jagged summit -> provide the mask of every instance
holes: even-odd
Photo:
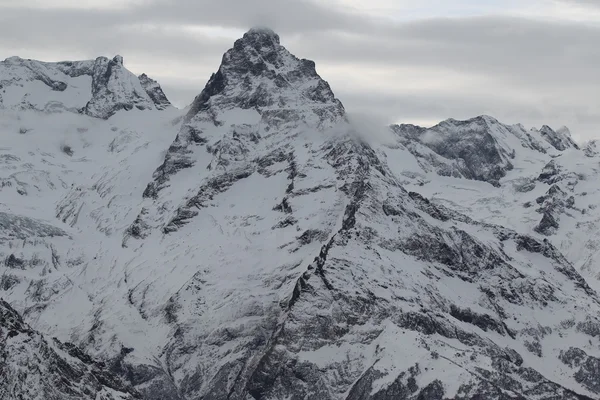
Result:
[[[148,95],[153,101],[155,106],[158,110],[162,110],[166,108],[171,106],[171,103],[166,96],[158,82],[149,77],[143,72],[138,78],[142,86]]]
[[[304,131],[323,131],[346,121],[344,106],[335,96],[328,83],[317,74],[314,61],[297,58],[279,43],[279,37],[271,30],[264,28],[253,28],[236,41],[233,47],[224,54],[218,71],[211,76],[203,91],[194,99],[179,134],[167,154],[164,162],[156,171],[146,193],[150,197],[154,197],[171,175],[180,170],[193,166],[198,161],[191,151],[196,145],[215,144],[224,135],[234,137],[238,143],[243,141],[242,136],[252,144],[265,135],[292,135]],[[238,149],[242,154],[245,149]],[[242,147],[250,145],[243,143]]]
[[[159,84],[144,78],[144,82],[124,67],[122,56],[116,55],[111,59],[104,57],[99,57],[93,60],[50,62],[45,62],[17,57],[10,57],[0,63],[0,108],[20,110],[34,110],[46,112],[81,112],[91,116],[106,119],[120,110],[130,110],[134,108],[145,110],[164,109],[170,105]]]
[[[278,35],[268,28],[253,28],[236,41],[233,47],[224,54],[220,68],[210,79],[202,93],[195,98],[187,117],[188,121],[201,111],[211,108],[213,110],[238,107],[244,109],[288,108],[299,106],[322,106],[331,108],[323,111],[317,122],[333,121],[343,114],[343,107],[335,97],[329,86],[316,72],[314,62],[296,57],[280,44]]]
[[[572,139],[571,134],[568,128],[563,127],[555,131],[545,124],[539,131],[544,140],[551,144],[557,151],[563,151],[572,148],[579,150],[578,144]]]

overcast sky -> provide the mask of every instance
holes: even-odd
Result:
[[[350,113],[368,115],[382,122],[404,122],[429,126],[449,117],[461,119],[487,113],[507,123],[522,123],[529,127],[547,124],[555,128],[567,124],[577,139],[600,138],[600,0],[305,0],[0,0],[0,59],[15,55],[49,61],[84,59],[122,54],[127,68],[136,73],[145,72],[160,82],[169,98],[178,106],[186,106],[202,89],[211,73],[217,70],[223,53],[249,28],[256,25],[270,27],[280,34],[282,44],[298,57],[315,60],[320,76],[327,80]]]

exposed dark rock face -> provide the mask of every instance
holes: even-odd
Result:
[[[557,131],[552,130],[549,126],[545,125],[540,129],[541,136],[556,149],[560,151],[563,151],[569,148],[579,149],[579,146],[574,142],[568,129],[564,127]]]
[[[504,335],[506,334],[505,327],[502,323],[500,323],[493,318],[488,315],[476,313],[469,309],[462,309],[457,306],[452,305],[450,311],[450,315],[455,318],[461,321],[472,324],[480,328],[485,331],[492,330]]]
[[[172,105],[164,93],[158,82],[152,79],[145,74],[138,76],[140,83],[158,110],[162,110]]]
[[[199,214],[195,210],[206,206],[206,201],[211,200],[218,194],[227,191],[233,184],[242,179],[249,177],[255,171],[249,167],[221,175],[209,181],[199,189],[197,194],[189,199],[184,206],[178,208],[174,217],[164,228],[164,233],[174,232],[180,227],[186,224],[188,220]]]
[[[566,209],[569,209],[574,207],[575,200],[573,196],[568,196],[558,185],[554,185],[547,191],[546,195],[540,197],[536,199],[537,204],[541,206],[536,210],[543,215],[542,219],[538,225],[534,228],[536,232],[548,236],[554,234],[559,227],[559,221],[560,215],[564,213]]]
[[[140,397],[145,400],[182,400],[172,380],[164,370],[153,365],[133,364],[127,361],[127,355],[136,350],[132,348],[122,348],[121,353],[114,359],[107,363],[110,372],[125,379],[131,385],[139,388]]]
[[[515,191],[522,193],[526,193],[531,191],[535,189],[536,185],[534,180],[529,179],[525,179],[516,183],[515,183],[513,187],[514,187]]]
[[[112,60],[105,57],[100,57],[95,60],[92,75],[92,97],[85,107],[83,112],[91,116],[106,119],[122,109],[128,111],[134,108],[141,110],[154,108],[154,102],[147,94],[139,79],[130,72],[124,68],[122,57],[117,55]]]
[[[598,147],[598,141],[596,140],[592,140],[592,141],[587,142],[583,149],[584,153],[587,157],[595,157],[600,154],[600,150]]]
[[[23,240],[31,236],[44,237],[67,236],[66,232],[61,229],[38,220],[22,216],[1,212],[0,213],[0,240],[19,239]]]
[[[501,178],[505,176],[507,171],[512,169],[511,154],[499,145],[493,134],[495,130],[502,129],[509,130],[491,117],[478,117],[467,121],[447,120],[431,128],[427,129],[411,125],[393,125],[391,130],[399,136],[400,142],[404,145],[420,160],[426,164],[431,164],[438,174],[448,176],[460,176],[470,179],[486,181],[494,185],[498,185]],[[432,150],[433,154],[428,154],[419,149],[416,143],[420,143],[424,147]]]
[[[549,211],[544,211],[543,216],[540,222],[534,229],[537,232],[543,235],[548,236],[554,234],[559,227],[559,225],[552,213]]]
[[[538,181],[546,183],[550,185],[555,183],[560,180],[560,176],[561,170],[560,166],[555,160],[551,160],[543,169],[541,173],[538,177]]]
[[[107,365],[95,361],[72,344],[64,344],[54,340],[48,340],[25,324],[20,316],[6,301],[0,300],[0,397],[4,399],[22,399],[67,400],[71,399],[112,400],[139,399],[141,395],[108,370]]]
[[[155,173],[148,194],[155,193],[161,189],[171,176],[182,169],[192,167],[195,162],[192,155],[194,146],[203,145],[210,139],[210,132],[225,124],[224,116],[231,109],[254,110],[257,114],[257,122],[239,126],[235,124],[230,127],[232,132],[246,131],[255,129],[253,141],[259,138],[258,126],[266,134],[274,132],[285,133],[304,125],[319,129],[331,126],[345,118],[343,105],[335,97],[329,86],[316,72],[314,62],[297,58],[291,54],[280,44],[278,35],[267,29],[257,28],[249,31],[224,54],[220,68],[210,79],[204,89],[194,100],[185,118],[185,123],[165,158],[164,162]]]
[[[568,351],[561,352],[560,359],[563,363],[573,368],[578,368],[578,369],[574,376],[577,381],[593,392],[598,393],[600,392],[600,359],[590,356],[584,351],[580,349],[571,347]]]

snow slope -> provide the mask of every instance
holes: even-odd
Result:
[[[508,126],[486,116],[467,121],[448,120],[430,129],[405,125],[390,127],[394,140],[381,144],[349,122],[342,105],[310,61],[296,58],[281,45],[278,35],[267,29],[251,29],[225,53],[221,66],[185,113],[171,107],[155,82],[143,75],[137,78],[124,69],[121,59],[53,64],[13,60],[2,63],[5,90],[28,90],[40,99],[33,108],[6,101],[0,115],[0,251],[3,260],[0,293],[38,333],[77,345],[122,378],[146,399],[313,399],[317,400],[476,399],[589,399],[599,398],[600,334],[600,299],[594,289],[594,249],[582,243],[584,223],[594,221],[596,147],[592,143],[580,150],[566,130],[526,130],[521,126]],[[85,96],[60,112],[50,113],[44,104],[75,88],[73,74],[91,68],[110,73],[80,74],[92,78]],[[13,379],[0,385],[47,389],[48,381],[24,385]]]

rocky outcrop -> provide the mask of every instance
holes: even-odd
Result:
[[[105,364],[95,361],[74,345],[47,338],[32,329],[10,305],[0,299],[0,397],[4,399],[59,400],[80,399],[127,400],[140,399],[141,395],[108,370]]]
[[[566,351],[562,351],[559,357],[562,362],[572,368],[577,369],[574,376],[577,381],[589,389],[594,392],[600,392],[600,359],[596,357],[590,356],[584,351],[578,348],[572,347]]]
[[[485,181],[497,186],[500,180],[513,167],[510,161],[512,154],[500,145],[495,137],[497,129],[507,131],[511,128],[502,125],[492,118],[483,116],[465,121],[447,120],[431,128],[427,129],[409,125],[395,125],[391,127],[393,132],[397,135],[401,143],[419,159],[426,169],[428,163],[439,175],[448,176],[460,176],[465,178]],[[426,149],[432,152],[422,151]]]
[[[546,164],[537,179],[539,181],[551,185],[558,182],[558,181],[562,180],[561,172],[561,168],[559,164],[554,160],[552,160]]]
[[[544,196],[541,196],[536,199],[536,202],[540,207],[536,210],[543,215],[542,219],[538,225],[534,228],[535,231],[543,235],[548,236],[554,234],[559,227],[559,223],[560,215],[564,213],[568,209],[574,209],[575,205],[575,197],[564,192],[558,185],[553,185],[548,190]]]
[[[572,139],[570,131],[565,127],[563,127],[557,131],[552,130],[549,126],[545,125],[539,131],[543,139],[544,139],[553,146],[556,150],[563,151],[570,148],[579,149],[579,147],[576,142]]]
[[[32,236],[43,238],[46,237],[67,236],[66,232],[60,228],[35,219],[3,212],[0,212],[0,241],[12,240],[15,239],[24,240]]]
[[[123,66],[123,58],[117,55],[112,60],[101,56],[95,60],[92,73],[92,98],[86,105],[83,112],[91,116],[106,119],[122,109],[128,111],[134,108],[140,110],[153,109],[155,104],[142,85],[140,80]]]
[[[140,83],[150,98],[153,102],[157,110],[162,110],[172,105],[167,98],[158,82],[152,79],[145,74],[138,76]]]
[[[583,148],[583,151],[587,158],[588,157],[595,157],[600,154],[599,144],[597,140],[592,140],[588,142],[587,142]]]

